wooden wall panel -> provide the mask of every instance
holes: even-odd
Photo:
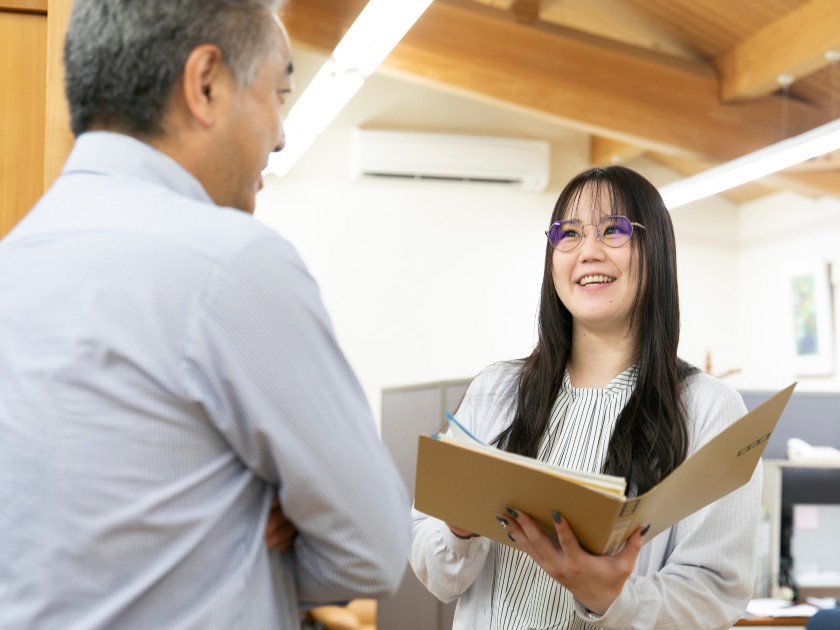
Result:
[[[0,237],[6,234],[33,205],[44,191],[44,169],[46,81],[47,19],[43,14],[0,11]]]
[[[63,43],[71,6],[69,0],[0,0],[0,237],[6,234],[28,211],[59,174],[73,144],[63,84]]]
[[[66,100],[64,86],[63,49],[71,7],[71,0],[50,0],[47,18],[46,111],[45,128],[45,158],[43,175],[44,189],[48,188],[60,173],[73,145],[74,140],[69,125],[69,112]]]

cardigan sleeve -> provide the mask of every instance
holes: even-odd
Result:
[[[759,465],[747,484],[674,525],[647,543],[640,554],[634,574],[628,579],[620,595],[601,617],[594,616],[576,602],[577,614],[589,623],[602,628],[660,629],[693,628],[730,628],[745,610],[753,589],[756,563],[762,472]],[[692,452],[747,412],[738,392],[704,373],[690,377],[687,389],[687,411],[692,434]]]
[[[444,522],[414,509],[412,513],[412,538],[409,561],[418,578],[430,592],[443,601],[448,602],[459,597],[472,586],[484,568],[492,545],[491,540],[483,537],[464,539],[455,536]],[[457,419],[474,435],[483,441],[489,442],[511,422],[508,416],[511,387],[515,382],[516,362],[496,363],[483,371],[471,383],[456,414]]]
[[[454,535],[443,521],[412,510],[412,541],[410,553],[410,563],[417,577],[431,593],[444,602],[449,602],[461,596],[475,581],[483,568],[492,542],[484,537],[462,539]]]

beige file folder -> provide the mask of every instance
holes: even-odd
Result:
[[[528,466],[510,459],[507,453],[431,436],[419,436],[415,498],[415,508],[449,523],[506,544],[511,544],[495,517],[504,514],[508,505],[530,514],[548,534],[553,535],[552,511],[557,511],[567,520],[584,548],[595,554],[617,553],[637,527],[650,526],[645,538],[650,539],[680,520],[747,483],[752,476],[772,432],[794,388],[794,383],[739,419],[694,453],[656,486],[641,496],[629,498],[588,486],[584,481]]]

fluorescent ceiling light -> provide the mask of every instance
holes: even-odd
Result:
[[[679,181],[664,186],[659,190],[669,210],[686,204],[724,191],[784,169],[812,158],[840,149],[840,118],[797,136],[782,141]]]
[[[285,122],[286,146],[281,152],[271,155],[265,172],[281,175],[286,174],[320,134],[344,107],[363,84],[365,79],[372,74],[428,7],[433,0],[370,0],[336,47],[331,57],[322,67],[293,106]]]

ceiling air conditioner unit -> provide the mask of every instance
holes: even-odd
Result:
[[[355,176],[394,178],[417,180],[467,182],[500,184],[541,192],[548,185],[550,145],[547,141],[516,138],[417,132],[361,129],[355,129],[353,141],[353,170]]]

